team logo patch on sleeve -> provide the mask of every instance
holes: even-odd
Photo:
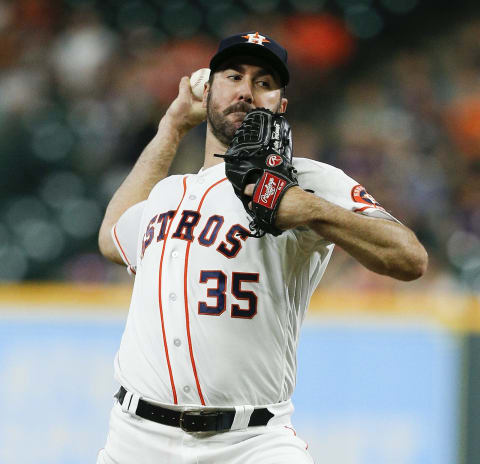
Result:
[[[355,211],[361,211],[369,207],[374,207],[378,209],[384,210],[384,208],[376,201],[374,197],[370,195],[362,185],[358,184],[352,188],[351,192],[351,196],[354,202],[366,204],[368,206],[360,208]]]

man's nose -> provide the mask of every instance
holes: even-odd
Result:
[[[252,84],[246,79],[244,79],[241,83],[240,87],[238,90],[238,99],[244,101],[249,104],[252,104],[254,99],[253,94],[252,88]]]

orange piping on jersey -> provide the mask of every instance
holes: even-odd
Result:
[[[163,261],[166,244],[170,229],[174,219],[181,205],[185,196],[186,190],[186,176],[183,179],[183,185],[184,191],[180,202],[177,207],[173,216],[170,221],[164,238],[163,245],[160,262],[159,271],[159,289],[158,293],[159,297],[159,306],[161,321],[163,338],[164,342],[164,346],[166,358],[170,379],[172,389],[173,397],[174,404],[178,404],[176,391],[171,367],[168,351],[165,328],[164,323],[163,313],[162,298],[162,275]]]
[[[365,210],[370,208],[374,208],[373,204],[372,206],[367,206],[353,210],[353,212],[361,212]],[[377,209],[379,209],[378,207]]]
[[[135,271],[128,259],[118,238],[116,230],[116,223],[113,229],[113,231],[115,239],[120,250],[124,260],[127,265],[132,271],[135,275]]]
[[[191,241],[189,241],[187,245],[185,258],[184,275],[184,297],[185,307],[186,329],[189,348],[191,362],[194,375],[196,383],[198,394],[202,405],[205,405],[205,403],[199,381],[193,352],[190,332],[189,321],[188,301],[187,288],[187,282],[188,260]],[[228,178],[223,178],[212,185],[206,190],[200,202],[198,207],[197,212],[200,212],[201,207],[206,196],[212,188],[219,184]]]
[[[295,436],[297,435],[295,430],[291,427],[287,426],[283,426],[286,428],[290,430],[294,433],[294,437]]]

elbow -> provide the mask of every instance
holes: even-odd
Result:
[[[415,278],[417,278],[421,277],[426,273],[428,266],[428,254],[424,247],[422,245],[421,247],[421,256],[418,263],[418,277]]]
[[[101,233],[99,233],[98,238],[98,248],[100,252],[101,255],[105,256],[106,251],[106,247],[104,242],[104,238]]]
[[[399,273],[395,277],[400,280],[407,281],[412,281],[418,279],[423,276],[426,272],[428,267],[428,255],[424,247],[419,243],[415,249],[411,249],[410,252],[404,255],[404,260]]]
[[[98,237],[98,248],[100,252],[103,256],[108,258],[108,247],[107,242],[105,236],[106,235],[102,233],[102,230],[100,230]]]
[[[115,245],[111,235],[110,226],[104,223],[101,227],[99,232],[98,239],[98,247],[100,252],[104,257],[113,262],[119,264],[125,264],[121,257]]]

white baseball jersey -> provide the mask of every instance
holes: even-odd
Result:
[[[221,163],[196,174],[170,176],[159,182],[146,200],[126,210],[112,231],[114,240],[126,264],[136,275],[128,318],[115,364],[116,378],[127,389],[151,400],[170,405],[203,405],[216,407],[238,405],[268,405],[288,401],[294,390],[296,373],[296,350],[301,325],[312,293],[317,286],[329,261],[334,245],[307,228],[289,230],[277,237],[268,234],[259,239],[245,236],[250,219],[225,176],[225,164]],[[359,184],[338,169],[326,164],[303,158],[293,158],[300,186],[343,208],[376,217],[394,220]]]

